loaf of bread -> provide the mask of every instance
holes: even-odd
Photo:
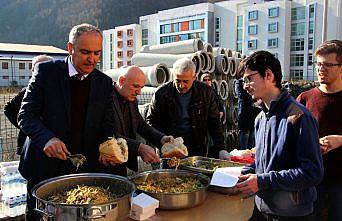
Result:
[[[100,155],[104,157],[106,160],[111,161],[117,164],[121,164],[128,161],[128,148],[126,140],[122,138],[114,139],[116,138],[112,138],[99,145],[99,149]]]
[[[176,157],[177,158],[182,158],[188,156],[188,152],[187,147],[182,143],[184,142],[182,138],[183,137],[179,137],[174,139],[174,142],[169,142],[164,144],[161,149],[162,155],[163,157],[168,158]]]

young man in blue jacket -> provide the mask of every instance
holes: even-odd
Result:
[[[281,84],[282,76],[280,62],[270,53],[266,51],[258,51],[242,61],[239,67],[240,76],[243,74],[244,88],[254,99],[262,99],[262,111],[255,120],[255,128],[256,150],[255,163],[243,169],[237,188],[242,192],[249,195],[255,194],[255,206],[251,220],[296,221],[312,219],[313,203],[316,199],[316,191],[315,187],[321,180],[323,176],[323,170],[322,157],[320,151],[318,131],[316,120],[308,110],[294,100],[287,91],[282,89]]]

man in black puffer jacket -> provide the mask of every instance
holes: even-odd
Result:
[[[223,130],[220,121],[218,107],[216,101],[215,94],[212,88],[201,82],[196,81],[195,66],[191,60],[184,58],[175,62],[173,66],[173,77],[174,81],[162,85],[155,93],[152,99],[152,104],[147,117],[147,122],[152,126],[165,134],[169,134],[175,137],[183,137],[184,143],[187,147],[189,152],[189,156],[208,156],[218,158],[219,152],[224,146]],[[214,148],[209,149],[206,145],[206,138],[208,130],[214,142]]]

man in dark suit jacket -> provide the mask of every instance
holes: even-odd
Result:
[[[135,140],[137,137],[137,133],[155,146],[159,147],[165,143],[173,140],[173,136],[167,136],[149,125],[145,122],[139,112],[138,107],[137,98],[145,84],[145,76],[141,69],[135,66],[129,66],[127,67],[121,68],[121,72],[117,82],[115,83],[114,106],[115,112],[114,116],[117,133],[132,139],[127,139],[128,145],[130,150],[128,164],[133,170],[137,170],[137,155],[141,156],[144,162],[149,163],[156,163],[160,161],[159,157],[151,146],[147,145]]]
[[[122,166],[116,166],[110,170],[99,162],[99,144],[114,134],[113,103],[113,97],[114,93],[112,81],[108,76],[95,69],[102,50],[102,34],[100,30],[90,24],[81,24],[72,28],[69,37],[68,48],[69,56],[63,61],[53,61],[39,64],[35,70],[26,91],[21,108],[18,115],[18,124],[28,137],[24,145],[20,161],[19,171],[28,182],[27,220],[38,220],[33,214],[35,203],[31,193],[31,188],[40,181],[57,176],[79,172],[102,172],[109,171],[123,175],[126,168]],[[77,170],[67,159],[67,155],[81,153],[87,158],[87,162]],[[102,160],[102,164],[110,164]]]

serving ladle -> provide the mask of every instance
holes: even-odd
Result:
[[[76,165],[76,172],[80,166],[86,161],[86,157],[84,155],[80,154],[75,154],[67,156],[67,160],[68,158],[75,167]]]

